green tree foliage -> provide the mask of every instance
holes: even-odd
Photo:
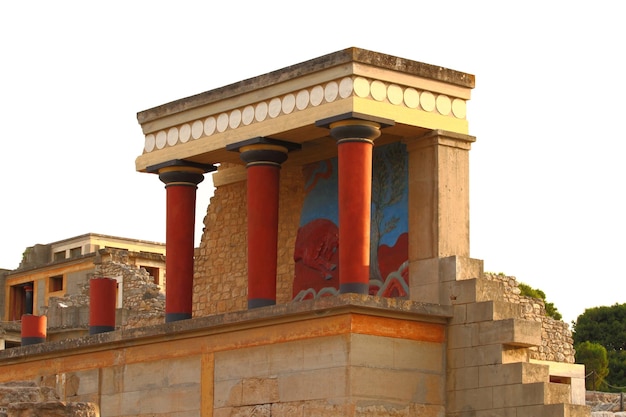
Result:
[[[609,364],[608,366],[609,372],[605,380],[604,391],[623,391],[626,387],[626,304],[616,304],[612,306],[605,306],[586,309],[583,314],[578,317],[573,327],[573,333],[574,345],[576,346],[586,341],[602,345],[607,351]],[[576,361],[579,362],[579,354],[577,350],[576,355]]]
[[[521,292],[521,295],[543,300],[547,316],[552,318],[556,320],[562,320],[562,315],[554,305],[554,304],[546,301],[546,295],[542,290],[533,288],[528,285],[523,283],[519,283],[518,286]]]
[[[576,363],[583,364],[585,365],[585,373],[590,376],[586,380],[586,389],[596,391],[601,390],[604,385],[604,380],[609,372],[609,362],[606,349],[601,344],[585,341],[575,346],[576,352]]]

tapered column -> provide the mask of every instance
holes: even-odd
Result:
[[[317,124],[329,126],[331,136],[337,140],[338,152],[338,207],[339,229],[339,267],[340,293],[352,293],[369,294],[371,199],[373,141],[381,135],[381,129],[385,124],[378,121],[349,117],[342,119],[336,120],[322,121]]]
[[[174,160],[155,166],[149,167],[148,171],[158,173],[161,181],[165,183],[167,207],[166,214],[166,307],[165,316],[166,322],[170,322],[192,318],[193,271],[194,267],[194,238],[196,193],[197,185],[204,180],[204,173],[216,170],[213,165],[198,164],[179,160]]]
[[[290,149],[300,148],[292,143],[264,138],[256,138],[251,140],[238,143],[228,147],[229,150],[239,150],[241,159],[246,162],[247,178],[247,200],[248,234],[247,259],[248,271],[248,309],[276,304],[277,249],[278,241],[279,175],[281,165],[287,158]]]
[[[46,341],[47,333],[47,316],[38,316],[30,314],[25,314],[21,316],[21,345],[24,346],[35,344],[43,343]]]
[[[90,335],[108,332],[115,330],[116,318],[117,280],[110,278],[103,277],[99,278],[94,278],[90,279],[90,284],[89,293],[90,297],[89,312],[89,333]]]

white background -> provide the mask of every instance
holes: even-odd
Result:
[[[468,109],[470,133],[478,138],[471,151],[471,256],[485,261],[485,270],[517,276],[518,280],[544,291],[569,323],[587,308],[625,302],[622,267],[626,226],[624,218],[626,61],[624,57],[626,25],[618,2],[540,1],[512,2],[482,1],[318,1],[310,3],[287,1],[33,1],[1,2],[0,12],[0,268],[16,269],[26,246],[56,241],[90,232],[155,241],[165,241],[165,190],[156,176],[134,171],[134,159],[142,153],[143,138],[135,113],[156,106],[353,46],[475,74],[477,82]],[[214,187],[208,179],[199,186],[196,241],[200,239],[203,217]]]

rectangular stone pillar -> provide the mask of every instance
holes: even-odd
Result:
[[[407,146],[409,165],[409,253],[411,298],[418,301],[442,304],[440,286],[442,275],[446,275],[445,281],[451,279],[446,271],[442,271],[441,259],[453,256],[469,259],[469,150],[475,138],[471,136],[439,130],[433,130],[423,136],[404,139]]]

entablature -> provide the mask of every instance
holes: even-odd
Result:
[[[147,167],[170,160],[177,159],[206,164],[241,163],[237,154],[227,151],[226,146],[258,136],[296,143],[302,146],[302,151],[292,154],[286,164],[302,164],[318,158],[332,156],[336,149],[327,129],[315,126],[317,121],[346,113],[355,113],[393,120],[395,124],[385,129],[379,142],[391,142],[409,136],[419,136],[430,130],[438,129],[467,135],[466,105],[474,85],[474,76],[456,71],[356,48],[350,48],[224,87],[203,93],[141,112],[137,116],[145,136],[143,153],[136,159],[136,170],[147,171]]]

